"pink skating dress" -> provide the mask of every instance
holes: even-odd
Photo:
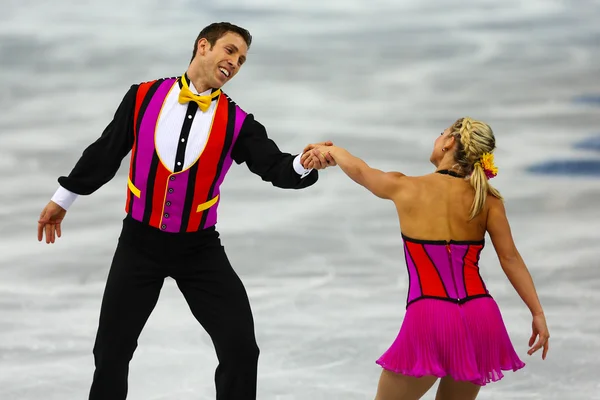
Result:
[[[431,375],[439,377],[449,376],[458,381],[468,381],[481,386],[501,379],[505,370],[517,371],[525,366],[514,350],[496,302],[490,295],[480,274],[478,264],[484,241],[460,241],[418,240],[402,235],[409,279],[409,286],[405,316],[398,335],[390,347],[376,362],[385,369],[408,376],[419,377]]]

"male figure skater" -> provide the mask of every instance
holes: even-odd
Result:
[[[252,38],[247,30],[229,23],[214,23],[203,29],[195,41],[191,64],[182,76],[155,80],[132,85],[100,138],[87,147],[69,175],[58,178],[60,186],[41,214],[38,225],[38,240],[42,241],[45,231],[47,244],[61,236],[61,222],[76,197],[93,193],[115,176],[124,157],[131,151],[125,218],[105,287],[94,349],[95,369],[89,400],[123,400],[127,397],[129,364],[137,345],[137,340],[158,299],[165,278],[169,276],[175,280],[195,317],[211,337],[219,362],[215,375],[217,400],[251,400],[256,398],[257,364],[259,352],[255,338],[253,318],[245,288],[229,262],[215,227],[220,196],[220,186],[233,161],[246,164],[250,171],[279,188],[302,189],[314,184],[318,178],[317,170],[328,166],[324,157],[311,169],[304,169],[299,156],[283,153],[267,135],[264,126],[243,110],[219,88],[234,77],[245,62]]]

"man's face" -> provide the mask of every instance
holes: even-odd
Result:
[[[198,49],[197,56],[201,58],[201,62],[202,74],[208,85],[213,88],[220,88],[237,74],[237,73],[246,60],[248,48],[243,38],[239,35],[233,32],[229,32],[216,41],[215,45],[211,47],[209,42],[202,38],[198,43]]]

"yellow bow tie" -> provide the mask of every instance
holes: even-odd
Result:
[[[182,86],[178,99],[180,104],[184,104],[193,101],[197,103],[202,112],[206,112],[210,106],[213,99],[220,95],[221,91],[220,89],[214,92],[209,95],[199,95],[195,94],[190,90],[184,77],[181,78]]]

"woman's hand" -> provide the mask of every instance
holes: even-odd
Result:
[[[547,326],[545,317],[543,313],[540,313],[533,316],[532,327],[532,334],[529,341],[530,350],[527,352],[530,356],[541,348],[543,348],[542,359],[545,360],[549,347],[549,341],[550,335]]]

